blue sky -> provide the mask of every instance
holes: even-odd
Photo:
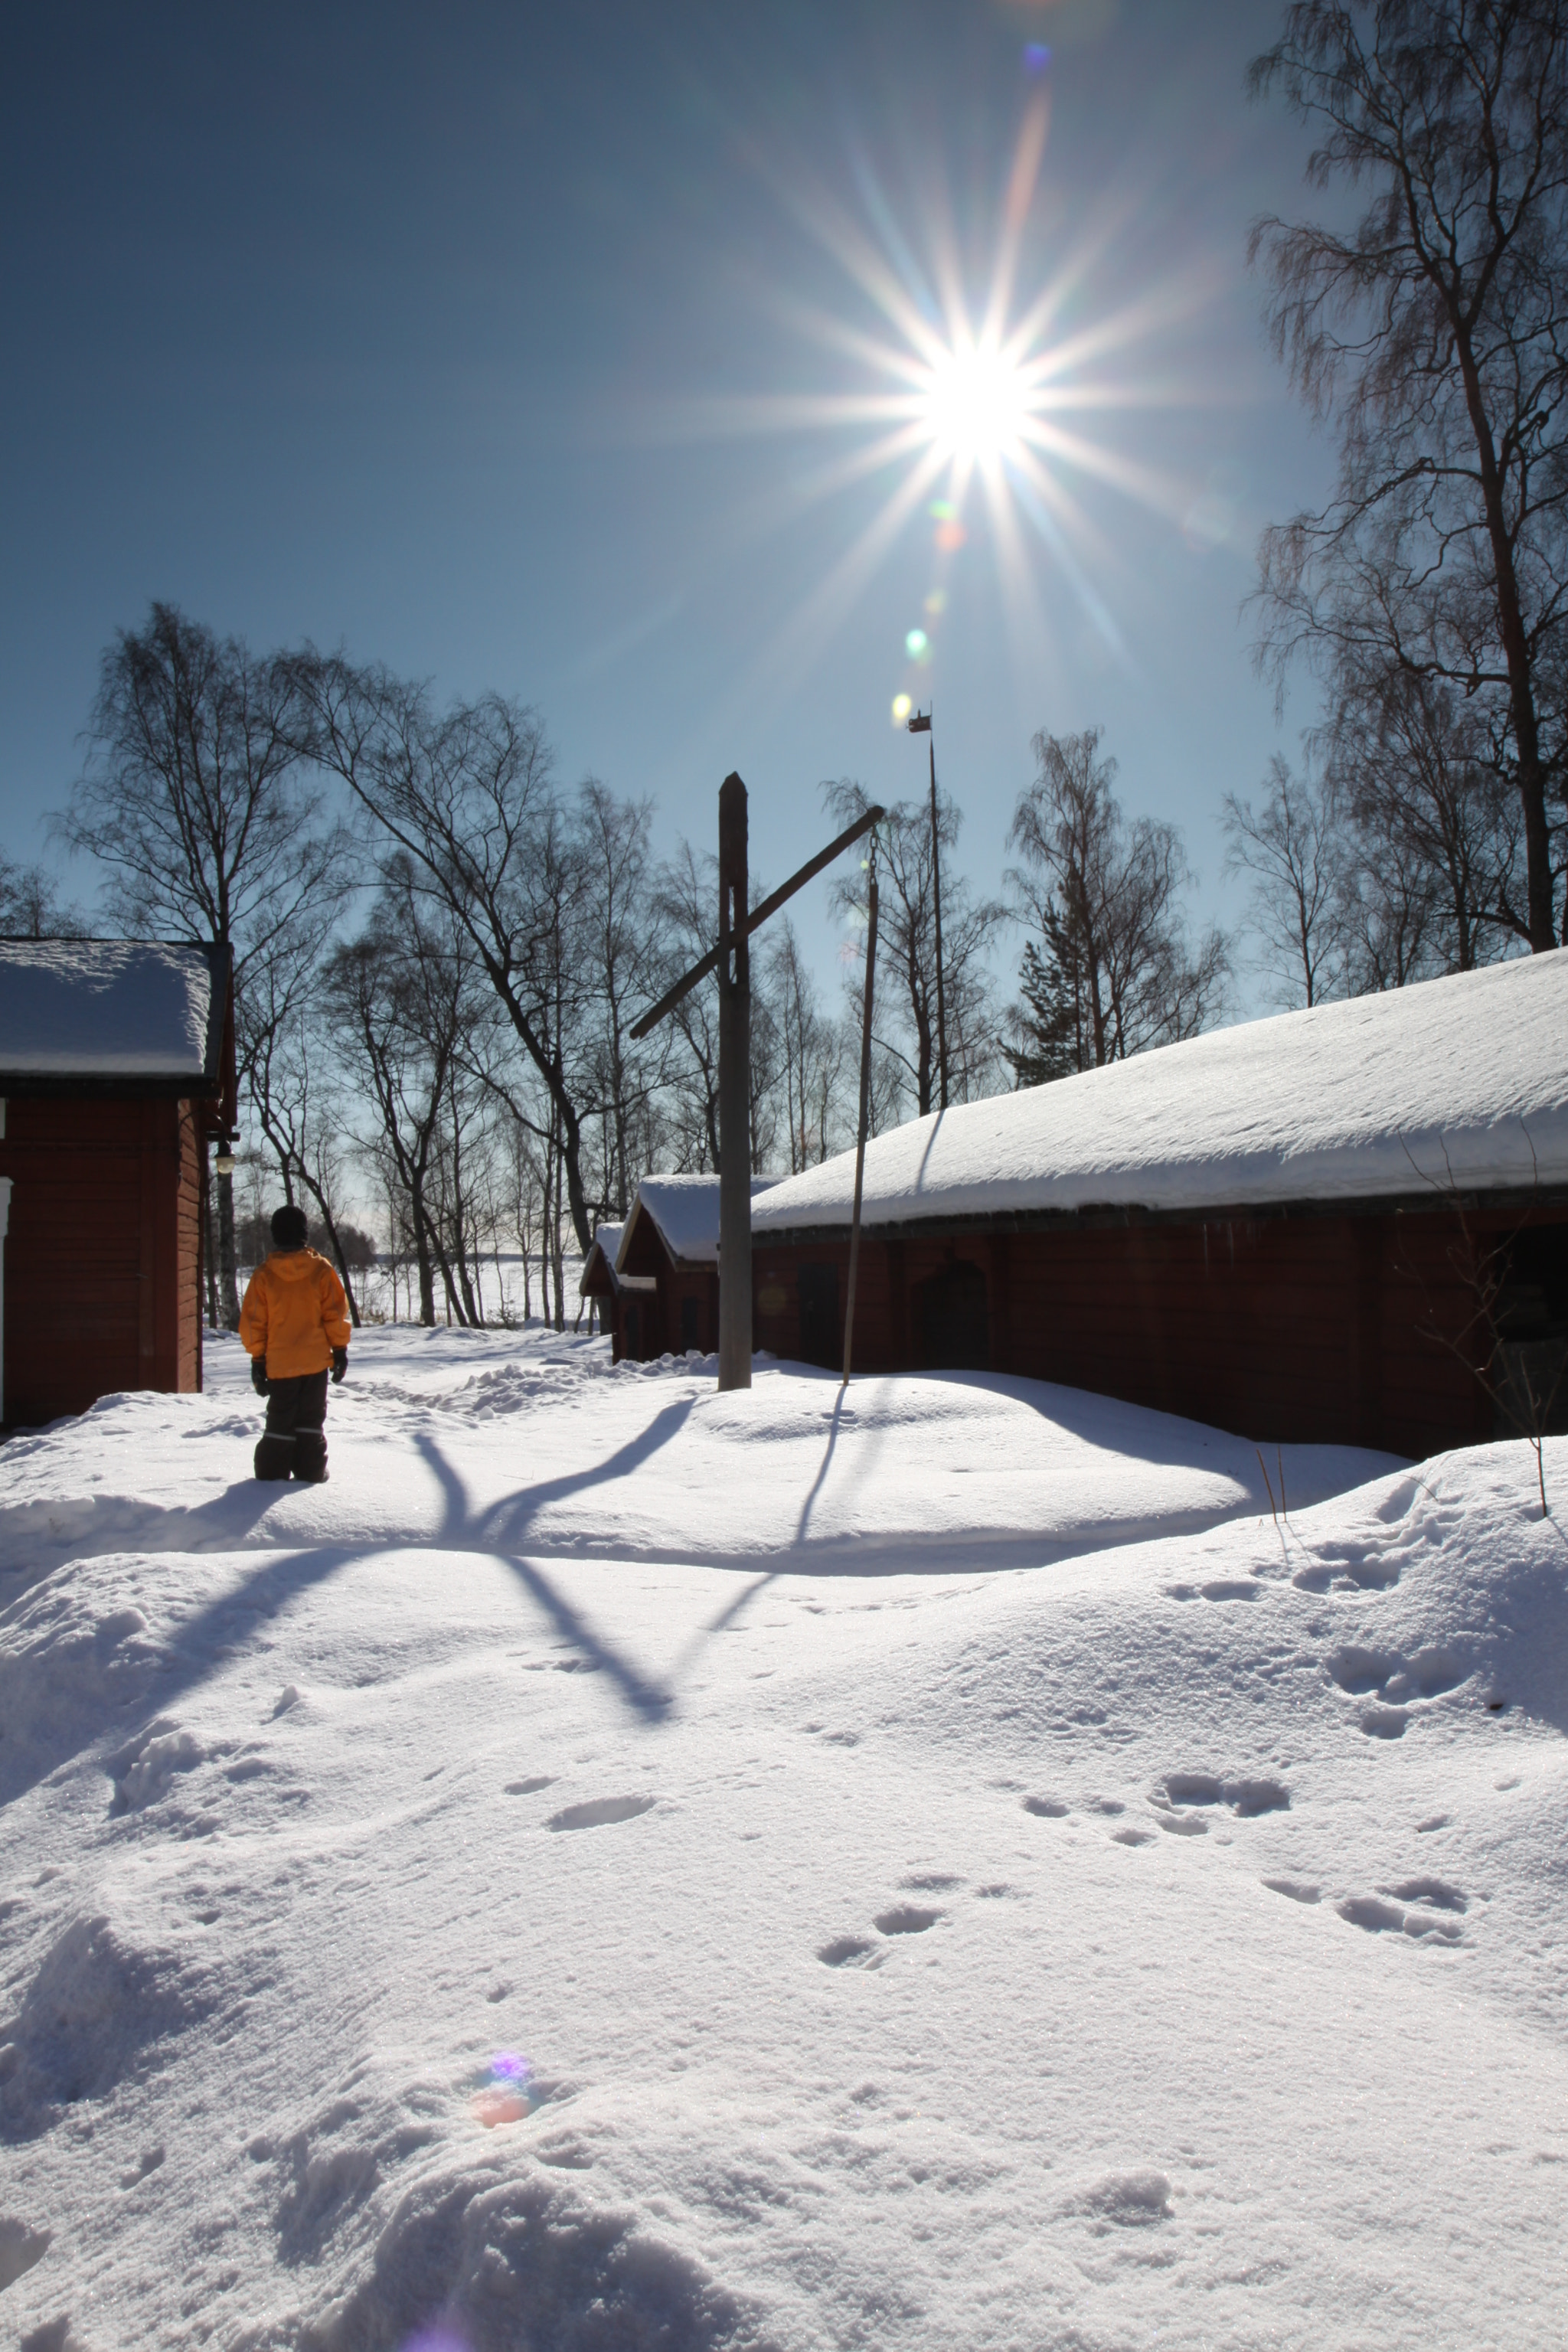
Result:
[[[1313,714],[1302,694],[1279,730],[1242,614],[1258,526],[1322,492],[1330,465],[1266,348],[1244,243],[1256,214],[1301,208],[1301,133],[1243,95],[1245,65],[1278,22],[1266,0],[782,0],[728,9],[671,5],[89,7],[64,5],[9,18],[0,102],[4,308],[0,845],[30,857],[69,785],[101,647],[158,595],[260,647],[311,636],[467,693],[491,685],[539,706],[568,781],[586,772],[658,802],[660,841],[711,836],[718,783],[735,766],[751,787],[753,864],[775,880],[822,837],[821,779],[850,773],[886,799],[919,789],[924,751],[889,722],[895,693],[934,700],[941,773],[965,810],[964,864],[993,888],[1034,731],[1102,724],[1127,804],[1181,823],[1202,882],[1196,909],[1235,914],[1216,821],[1225,791],[1248,792]],[[874,429],[805,427],[788,404],[863,393],[879,380],[865,342],[900,340],[845,257],[876,251],[905,300],[934,316],[942,251],[979,313],[1023,134],[1045,109],[1049,125],[1018,244],[1015,309],[1056,288],[1051,335],[1090,355],[1068,377],[1089,398],[1068,421],[1093,460],[1051,459],[1055,546],[1022,517],[1029,589],[1004,571],[995,524],[973,491],[945,554],[925,496],[858,566],[853,551],[897,497],[908,456],[824,490]],[[826,975],[835,954],[824,895],[800,919]],[[927,667],[905,658],[911,627],[930,637]]]

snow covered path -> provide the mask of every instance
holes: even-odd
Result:
[[[140,2346],[582,2347],[984,2347],[1540,2343],[1558,2328],[1568,2166],[1563,1895],[1568,1841],[1568,1544],[1538,1513],[1526,1449],[1496,1448],[1411,1469],[1286,1449],[1289,1528],[1263,1514],[1257,1455],[1215,1432],[1023,1382],[942,1380],[836,1386],[781,1369],[738,1400],[687,1370],[608,1372],[597,1343],[367,1333],[331,1412],[333,1482],[320,1492],[258,1490],[246,1477],[257,1417],[239,1364],[219,1359],[207,1399],[128,1398],[0,1454],[0,2320],[35,2352]]]

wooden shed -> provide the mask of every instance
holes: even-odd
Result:
[[[720,1182],[718,1175],[666,1175],[643,1178],[622,1232],[614,1269],[619,1287],[616,1306],[614,1359],[652,1360],[665,1353],[713,1352],[718,1348]],[[773,1181],[757,1177],[752,1183],[753,1198]]]
[[[126,940],[0,941],[0,1424],[26,1427],[88,1408],[100,1395],[128,1390],[195,1391],[202,1385],[203,1177],[208,1137],[232,1132],[236,1111],[231,962],[227,948]]]
[[[1418,1455],[1517,1430],[1507,1400],[1556,1392],[1552,1426],[1568,1423],[1568,950],[1405,989],[1241,1025],[1093,1072],[911,1122],[868,1145],[855,1341],[858,1369],[987,1369],[1066,1383],[1207,1422],[1259,1440],[1353,1443]],[[758,1347],[833,1367],[840,1362],[854,1156],[847,1153],[773,1189],[753,1207],[754,1328]]]
[[[651,1276],[620,1276],[616,1270],[624,1224],[608,1224],[596,1227],[594,1242],[584,1261],[579,1294],[597,1307],[600,1330],[612,1336],[614,1360],[619,1361],[624,1354],[639,1355],[641,1335],[639,1318],[645,1301],[655,1294],[657,1285]]]

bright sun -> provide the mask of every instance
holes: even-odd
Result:
[[[930,367],[928,381],[918,396],[920,414],[934,450],[946,459],[984,467],[1016,456],[1031,417],[1030,384],[1024,372],[1001,351],[966,342],[937,358]]]
[[[788,313],[826,348],[853,363],[856,380],[841,389],[723,398],[697,407],[701,432],[825,432],[846,436],[844,446],[790,480],[790,512],[882,476],[888,487],[756,662],[754,679],[796,673],[819,653],[908,527],[922,515],[931,524],[931,570],[921,602],[900,616],[904,676],[889,707],[901,726],[936,656],[943,618],[962,583],[952,562],[982,522],[1004,593],[1004,614],[1020,675],[1060,633],[1043,600],[1029,542],[1041,546],[1093,631],[1117,656],[1125,656],[1114,619],[1092,576],[1115,552],[1084,497],[1085,485],[1101,482],[1164,513],[1183,512],[1188,494],[1104,427],[1111,413],[1175,397],[1176,385],[1131,363],[1139,345],[1187,315],[1196,297],[1186,281],[1172,281],[1109,310],[1092,308],[1091,289],[1112,239],[1113,222],[1089,224],[1026,303],[1014,299],[1049,120],[1049,90],[1038,89],[1018,130],[985,286],[973,286],[939,178],[926,202],[890,203],[865,164],[858,173],[868,217],[849,212],[806,173],[787,175],[788,208],[838,265],[877,317],[787,303]]]

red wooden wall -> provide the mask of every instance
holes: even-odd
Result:
[[[5,1412],[10,1425],[32,1425],[85,1409],[101,1395],[125,1390],[195,1391],[201,1380],[199,1113],[191,1103],[163,1099],[98,1101],[8,1099],[0,1171],[13,1180],[5,1267]]]
[[[1256,1439],[1365,1444],[1415,1457],[1490,1436],[1495,1412],[1473,1369],[1490,1345],[1474,1327],[1477,1299],[1463,1279],[1464,1235],[1450,1212],[1368,1215],[1305,1215],[862,1240],[854,1347],[855,1368],[865,1371],[970,1364],[1076,1386],[1194,1418]],[[847,1243],[757,1244],[753,1256],[755,1344],[784,1357],[802,1356],[801,1272],[834,1268],[837,1288],[834,1346],[823,1345],[822,1276],[816,1276],[816,1361],[840,1363]],[[1484,1247],[1519,1227],[1520,1214],[1476,1215],[1470,1232]],[[1568,1226],[1568,1210],[1542,1210],[1532,1222]]]
[[[604,1303],[613,1315],[614,1359],[654,1360],[665,1353],[682,1353],[689,1344],[708,1354],[718,1347],[718,1278],[715,1271],[676,1269],[661,1252],[654,1292],[620,1290]]]
[[[620,1291],[616,1297],[614,1353],[616,1361],[626,1356],[648,1360],[693,1347],[704,1353],[716,1351],[719,1341],[719,1282],[715,1268],[677,1266],[670,1257],[650,1217],[638,1218],[622,1273],[656,1278],[657,1289],[653,1293]]]

